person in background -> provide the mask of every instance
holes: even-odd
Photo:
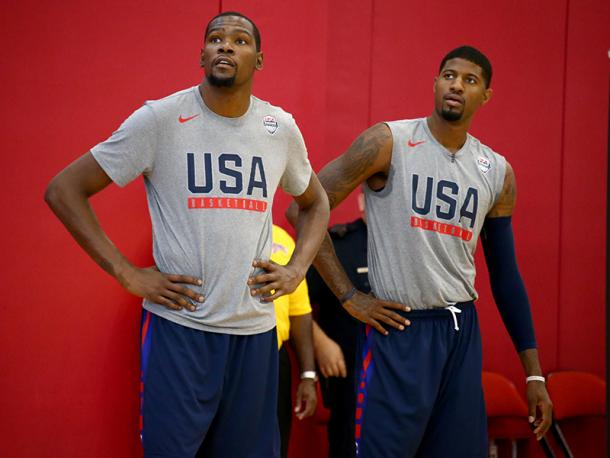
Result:
[[[293,410],[292,406],[291,391],[291,364],[286,345],[289,340],[296,353],[299,366],[300,381],[296,391],[295,407],[294,412],[299,420],[312,415],[315,411],[317,401],[315,384],[317,380],[315,369],[312,339],[312,316],[307,284],[304,279],[292,293],[280,297],[274,301],[279,353],[278,421],[280,430],[281,446],[281,458],[287,458]],[[272,226],[272,246],[271,261],[280,265],[285,265],[290,259],[295,247],[294,240],[286,231],[277,225]]]
[[[354,420],[356,404],[355,368],[356,358],[357,334],[359,327],[358,320],[348,314],[312,266],[306,275],[310,300],[316,309],[316,319],[313,324],[315,359],[321,374],[320,383],[324,405],[330,410],[330,417],[327,426],[327,434],[329,445],[329,458],[351,458],[355,455],[354,440]],[[364,195],[360,192],[358,199],[359,218],[347,224],[338,224],[330,228],[329,232],[337,257],[351,281],[359,290],[365,293],[370,292],[367,262],[367,233],[366,216],[364,210]]]

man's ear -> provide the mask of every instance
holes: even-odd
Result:
[[[256,64],[255,68],[257,69],[255,70],[262,70],[263,68],[263,66],[264,56],[262,52],[258,52],[257,55]]]
[[[491,98],[493,94],[493,90],[491,88],[487,88],[485,91],[483,98],[483,102],[482,105],[485,105]]]

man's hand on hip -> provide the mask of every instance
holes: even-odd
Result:
[[[197,307],[193,302],[204,302],[204,296],[186,287],[182,284],[189,284],[197,286],[202,286],[202,280],[198,278],[190,276],[176,274],[162,273],[154,266],[146,268],[131,267],[125,272],[118,276],[120,283],[126,290],[135,295],[174,310],[181,310],[183,307],[190,311],[195,311]]]
[[[388,335],[388,331],[380,324],[383,323],[401,331],[411,324],[411,322],[392,310],[400,310],[406,312],[410,312],[411,308],[399,303],[378,299],[370,295],[357,291],[351,298],[343,303],[343,306],[349,314],[366,324],[370,325],[383,335]]]
[[[292,293],[303,279],[304,275],[300,273],[293,267],[289,265],[281,265],[272,261],[254,260],[252,266],[265,270],[265,273],[255,275],[249,278],[248,285],[252,296],[261,296],[263,302],[271,302],[283,295]]]

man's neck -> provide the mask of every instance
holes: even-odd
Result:
[[[244,85],[239,87],[218,87],[210,85],[208,81],[204,80],[199,86],[199,90],[202,98],[206,106],[212,111],[220,116],[232,118],[240,117],[246,113],[250,105],[251,89],[251,84]]]
[[[468,131],[471,121],[470,119],[453,122],[446,121],[435,110],[426,120],[431,133],[438,142],[451,152],[455,153],[463,146],[466,141]]]

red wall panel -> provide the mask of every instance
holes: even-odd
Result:
[[[608,132],[609,62],[608,58],[610,3],[590,1],[571,2],[567,31],[567,49],[564,125],[563,178],[561,197],[562,210],[561,221],[561,265],[559,289],[560,308],[558,334],[558,369],[576,368],[593,372],[605,378],[605,329],[606,207],[606,180],[608,153]]]
[[[21,1],[2,4],[2,86],[2,151],[0,172],[4,186],[0,201],[6,216],[1,229],[6,262],[1,275],[4,289],[13,291],[1,300],[0,342],[4,349],[1,359],[0,392],[2,455],[12,457],[55,456],[68,457],[93,456],[138,457],[138,345],[139,300],[131,297],[86,257],[48,210],[42,199],[46,183],[64,166],[106,137],[147,98],[157,98],[199,81],[198,60],[205,22],[218,8],[191,2],[178,7],[162,2],[105,2],[96,6],[80,2],[49,2]],[[93,202],[104,228],[124,253],[140,265],[150,264],[150,226],[141,181],[120,191],[113,185]]]
[[[324,131],[326,140],[326,149],[320,157],[320,164],[324,165],[346,150],[357,136],[370,125],[370,114],[371,102],[370,95],[371,73],[371,49],[373,38],[370,32],[373,21],[373,2],[369,0],[361,0],[349,1],[342,0],[329,2],[328,23],[326,100],[326,120],[318,125]],[[331,224],[353,220],[357,213],[356,193],[331,213]]]
[[[104,2],[98,5],[71,1],[54,4],[28,0],[1,5],[0,34],[5,44],[0,51],[3,141],[0,174],[4,188],[0,195],[6,221],[0,228],[4,246],[0,332],[0,404],[3,414],[0,431],[5,456],[140,456],[137,434],[138,388],[138,300],[131,297],[86,257],[41,201],[46,184],[61,168],[107,136],[141,103],[198,83],[202,76],[198,63],[205,23],[220,9],[236,9],[252,16],[262,31],[265,68],[256,78],[255,94],[293,113],[303,132],[316,170],[343,151],[357,134],[376,121],[427,115],[432,108],[432,82],[444,52],[465,42],[482,47],[494,64],[494,98],[475,119],[472,133],[509,159],[515,169],[519,185],[515,230],[522,273],[528,285],[545,369],[584,369],[604,375],[604,322],[605,214],[608,108],[608,4],[600,0],[550,2],[472,2],[467,5],[455,1],[408,2],[371,0],[296,2],[247,1],[183,2],[178,5],[157,1]],[[120,249],[140,266],[150,263],[150,229],[142,185],[139,181],[122,190],[113,186],[92,200],[103,226]],[[503,372],[522,385],[522,373],[509,341],[491,300],[484,265],[479,258],[479,309],[483,330],[486,368]],[[319,456],[316,441],[322,437],[318,426],[295,422],[292,456]],[[353,198],[333,214],[333,222],[350,220],[357,215]],[[284,225],[283,211],[290,199],[279,194],[274,210],[275,219]]]

